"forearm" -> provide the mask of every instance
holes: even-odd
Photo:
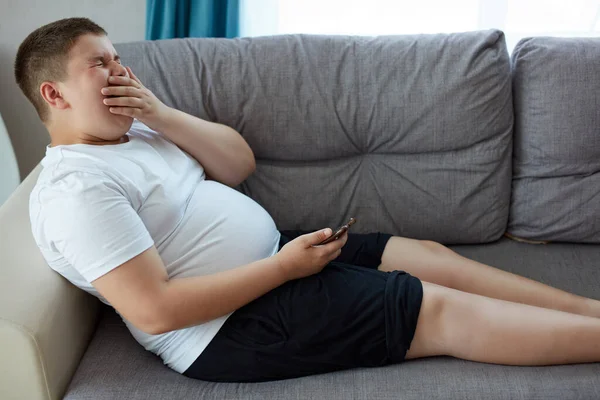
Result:
[[[233,187],[245,180],[255,170],[255,161],[253,152],[241,135],[233,129],[225,125],[204,120],[172,108],[168,108],[160,122],[157,130],[200,162],[208,175],[217,180]]]
[[[275,255],[237,268],[210,275],[169,280],[164,286],[159,303],[161,305],[162,315],[159,325],[155,328],[156,333],[162,333],[204,323],[232,312],[286,282],[285,276]]]

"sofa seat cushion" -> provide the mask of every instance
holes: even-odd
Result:
[[[411,360],[401,364],[380,368],[350,370],[283,381],[245,384],[204,382],[187,378],[167,368],[158,357],[146,351],[135,342],[116,313],[105,307],[103,318],[66,394],[66,400],[151,399],[319,399],[428,399],[432,398],[463,399],[587,399],[598,398],[600,393],[600,363],[559,366],[533,367],[504,366],[473,362],[446,357],[439,357]],[[468,257],[587,297],[600,297],[600,245],[553,243],[546,245],[535,245],[517,242],[503,238],[491,244],[451,246],[455,251]]]

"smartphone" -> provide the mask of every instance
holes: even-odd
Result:
[[[323,241],[315,245],[317,246],[326,244],[338,239],[341,236],[347,231],[348,231],[350,226],[354,224],[356,221],[356,219],[351,217],[347,224],[341,226],[335,230],[333,234]]]

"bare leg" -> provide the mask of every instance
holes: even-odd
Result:
[[[406,357],[407,359],[439,355],[446,355],[468,360],[498,364],[513,365],[547,365],[596,362],[600,361],[600,319],[490,298],[464,292],[430,283],[423,282],[424,292],[423,301],[418,320],[415,336]]]
[[[438,243],[394,236],[389,241],[382,256],[382,262],[378,269],[385,271],[390,271],[396,269],[403,270],[422,280],[466,292],[483,295],[483,296],[595,317],[600,317],[600,301],[576,295],[544,284],[467,258]]]

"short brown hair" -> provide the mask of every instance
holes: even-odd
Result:
[[[14,68],[16,81],[23,92],[34,106],[41,120],[45,122],[49,115],[49,109],[39,91],[41,83],[45,81],[61,81],[67,76],[66,65],[69,52],[80,36],[87,34],[106,35],[106,31],[88,18],[66,18],[45,25],[30,33],[21,44],[17,52]]]

